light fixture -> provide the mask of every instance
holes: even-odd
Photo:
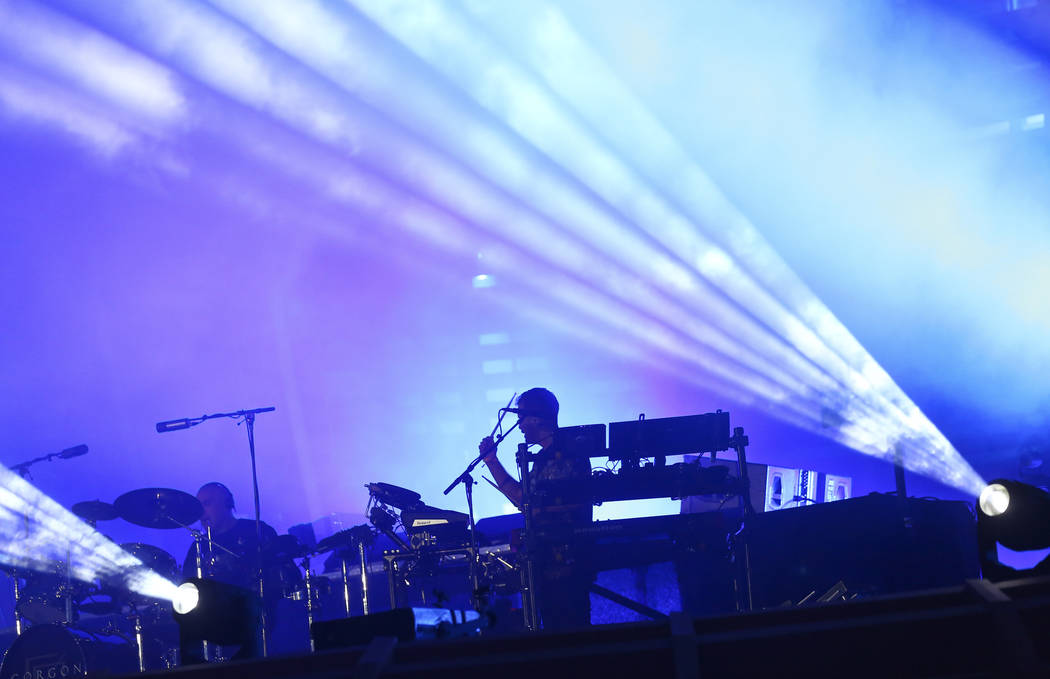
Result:
[[[985,487],[980,494],[978,504],[981,511],[988,516],[997,516],[1002,514],[1008,509],[1010,500],[1009,492],[1006,487],[999,483],[993,483]]]
[[[181,660],[183,665],[194,664],[205,660],[201,651],[200,642],[205,641],[226,646],[235,645],[239,647],[232,659],[245,659],[259,657],[261,649],[261,608],[258,596],[252,591],[226,583],[208,579],[192,578],[179,586],[172,597],[173,617],[178,624]]]
[[[1004,479],[996,479],[983,489],[977,501],[977,529],[979,554],[983,576],[988,579],[998,580],[1050,573],[1050,560],[1044,559],[1031,569],[1017,570],[999,562],[997,547],[1001,545],[1012,551],[1026,551],[1050,548],[1050,494],[1042,489],[1022,482]]]
[[[190,613],[197,605],[199,601],[199,591],[196,585],[191,582],[186,582],[179,586],[176,590],[172,599],[173,608],[175,613],[184,615]]]

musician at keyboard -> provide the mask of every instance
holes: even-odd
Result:
[[[527,445],[539,445],[540,449],[530,471],[530,497],[534,498],[532,509],[533,525],[538,533],[551,526],[588,526],[592,520],[591,504],[564,504],[557,495],[544,492],[544,484],[554,481],[578,480],[584,481],[590,477],[589,458],[566,456],[554,446],[559,404],[553,393],[544,388],[533,388],[521,394],[511,411],[518,414],[518,424]],[[537,606],[543,629],[569,629],[587,626],[590,622],[590,586],[594,579],[595,573],[584,565],[572,544],[544,544],[538,548],[533,564],[537,582]],[[497,450],[490,436],[479,443],[479,450],[499,489],[515,506],[521,508],[523,492],[520,482],[511,476],[497,457]]]

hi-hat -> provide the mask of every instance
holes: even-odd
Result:
[[[98,500],[78,502],[71,507],[73,514],[86,521],[103,521],[116,519],[119,515],[115,507],[108,503]]]
[[[165,488],[145,488],[127,492],[116,499],[114,506],[120,517],[139,526],[163,529],[171,529],[186,526],[198,520],[203,515],[203,507],[196,497],[180,490]]]

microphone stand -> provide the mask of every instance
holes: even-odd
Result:
[[[469,554],[469,566],[468,570],[472,591],[471,599],[475,609],[480,612],[484,607],[484,603],[481,599],[478,573],[479,557],[479,548],[475,526],[475,520],[472,500],[474,480],[470,473],[484,457],[495,451],[499,444],[519,425],[517,421],[510,428],[495,439],[491,450],[484,453],[480,453],[467,467],[445,490],[443,494],[447,495],[460,483],[464,483],[468,512],[468,524],[470,541]],[[507,409],[501,409],[499,417],[491,435],[499,428]]]
[[[251,462],[256,531],[256,575],[261,607],[261,616],[262,654],[264,658],[268,656],[267,621],[262,563],[262,551],[260,497],[258,485],[254,436],[254,424],[256,414],[275,411],[275,407],[266,407],[262,408],[249,409],[228,413],[207,414],[197,418],[189,418],[158,423],[156,427],[159,433],[192,427],[210,419],[223,418],[243,418],[248,438]]]
[[[32,478],[29,472],[29,468],[38,462],[45,461],[50,462],[56,458],[66,459],[87,453],[87,446],[77,446],[83,450],[79,452],[73,452],[76,448],[69,449],[35,458],[9,467],[9,469],[18,473],[22,479],[28,480]],[[14,624],[16,636],[21,636],[25,628],[19,606],[22,595],[21,588],[19,584],[19,570],[13,569],[12,574],[14,601]],[[64,588],[66,592],[65,610],[67,623],[72,621],[71,601],[69,597],[70,583],[70,575],[69,550],[67,550],[66,578]],[[27,540],[29,538],[30,528],[30,519],[28,513],[22,513]]]
[[[30,467],[38,462],[45,461],[50,462],[56,458],[61,459],[67,459],[85,454],[87,451],[87,446],[77,446],[77,447],[38,457],[9,467],[10,470],[18,472],[21,477],[28,480],[31,476],[28,471]]]

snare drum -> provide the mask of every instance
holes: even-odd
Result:
[[[0,676],[9,679],[35,679],[39,677],[80,677],[90,672],[93,676],[99,674],[124,674],[138,671],[137,651],[133,645],[116,636],[91,635],[75,628],[54,624],[39,624],[31,627],[14,641],[7,652],[0,668]]]

